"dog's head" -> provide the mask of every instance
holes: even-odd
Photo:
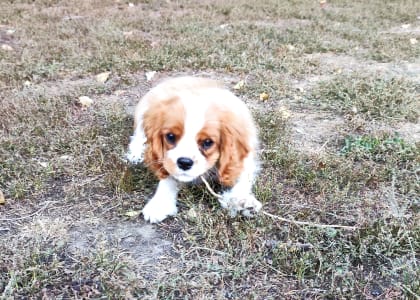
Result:
[[[251,139],[255,129],[248,111],[240,100],[228,91],[218,88],[205,88],[196,87],[188,90],[175,93],[164,93],[165,97],[160,96],[149,100],[149,106],[143,116],[143,126],[147,141],[147,146],[145,156],[145,162],[157,175],[161,180],[169,175],[182,182],[191,182],[212,169],[217,169],[219,180],[224,186],[232,186],[238,178],[243,168],[243,160],[254,148]],[[240,106],[235,109],[235,102]]]

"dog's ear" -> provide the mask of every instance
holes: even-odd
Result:
[[[230,112],[225,112],[222,117],[220,124],[221,124],[221,133],[220,156],[218,166],[219,179],[222,184],[229,187],[233,186],[238,179],[243,169],[243,162],[245,158],[251,150],[251,146],[249,144],[249,137],[248,126],[242,121],[240,117]]]
[[[159,179],[163,179],[169,176],[168,172],[164,169],[163,165],[164,153],[164,147],[162,138],[160,118],[159,112],[156,110],[149,111],[145,113],[143,120],[143,126],[144,130],[147,140],[146,144],[146,148],[144,156],[144,161],[147,167],[153,172],[154,172]]]

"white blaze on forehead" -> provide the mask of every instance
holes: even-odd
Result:
[[[194,163],[191,169],[185,171],[183,170],[179,170],[180,176],[185,176],[186,180],[192,180],[206,172],[208,167],[206,159],[202,154],[197,143],[196,137],[205,125],[205,118],[206,112],[209,106],[209,102],[201,95],[194,95],[194,93],[190,93],[186,94],[181,94],[180,98],[183,103],[185,112],[184,127],[183,135],[177,143],[175,147],[167,152],[167,156],[176,164],[177,160],[182,157],[191,159]],[[177,177],[177,174],[172,174],[176,177]]]

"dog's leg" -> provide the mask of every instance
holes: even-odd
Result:
[[[257,171],[258,167],[253,154],[251,154],[244,159],[244,169],[240,177],[235,185],[229,190],[223,193],[222,197],[219,201],[221,206],[229,210],[231,216],[236,216],[237,212],[241,212],[244,216],[251,216],[260,210],[262,206],[261,202],[256,199],[252,193],[252,188]]]
[[[144,132],[142,125],[142,122],[139,122],[132,137],[130,137],[130,142],[128,147],[128,151],[126,155],[127,160],[131,162],[132,163],[139,163],[143,162],[144,157],[144,153],[146,146],[147,139]]]
[[[156,223],[161,221],[165,219],[166,217],[175,215],[177,212],[177,208],[176,206],[178,190],[178,185],[175,179],[169,177],[164,179],[160,180],[155,194],[151,200],[147,203],[142,212],[145,220],[152,223]]]

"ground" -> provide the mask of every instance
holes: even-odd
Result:
[[[419,163],[420,5],[419,1],[235,1],[98,1],[20,0],[1,5],[0,16],[0,299],[56,298],[165,299],[415,299],[420,298],[420,264]],[[202,76],[218,79],[245,101],[253,112],[260,131],[262,168],[254,189],[256,196],[264,203],[263,212],[254,218],[230,217],[203,186],[185,187],[180,191],[178,215],[154,226],[143,221],[141,210],[154,191],[158,180],[142,166],[133,166],[123,160],[132,128],[132,114],[135,105],[148,89],[163,78],[183,74]],[[82,96],[88,96],[93,102],[79,102]],[[157,72],[151,79],[145,75],[152,71]]]

